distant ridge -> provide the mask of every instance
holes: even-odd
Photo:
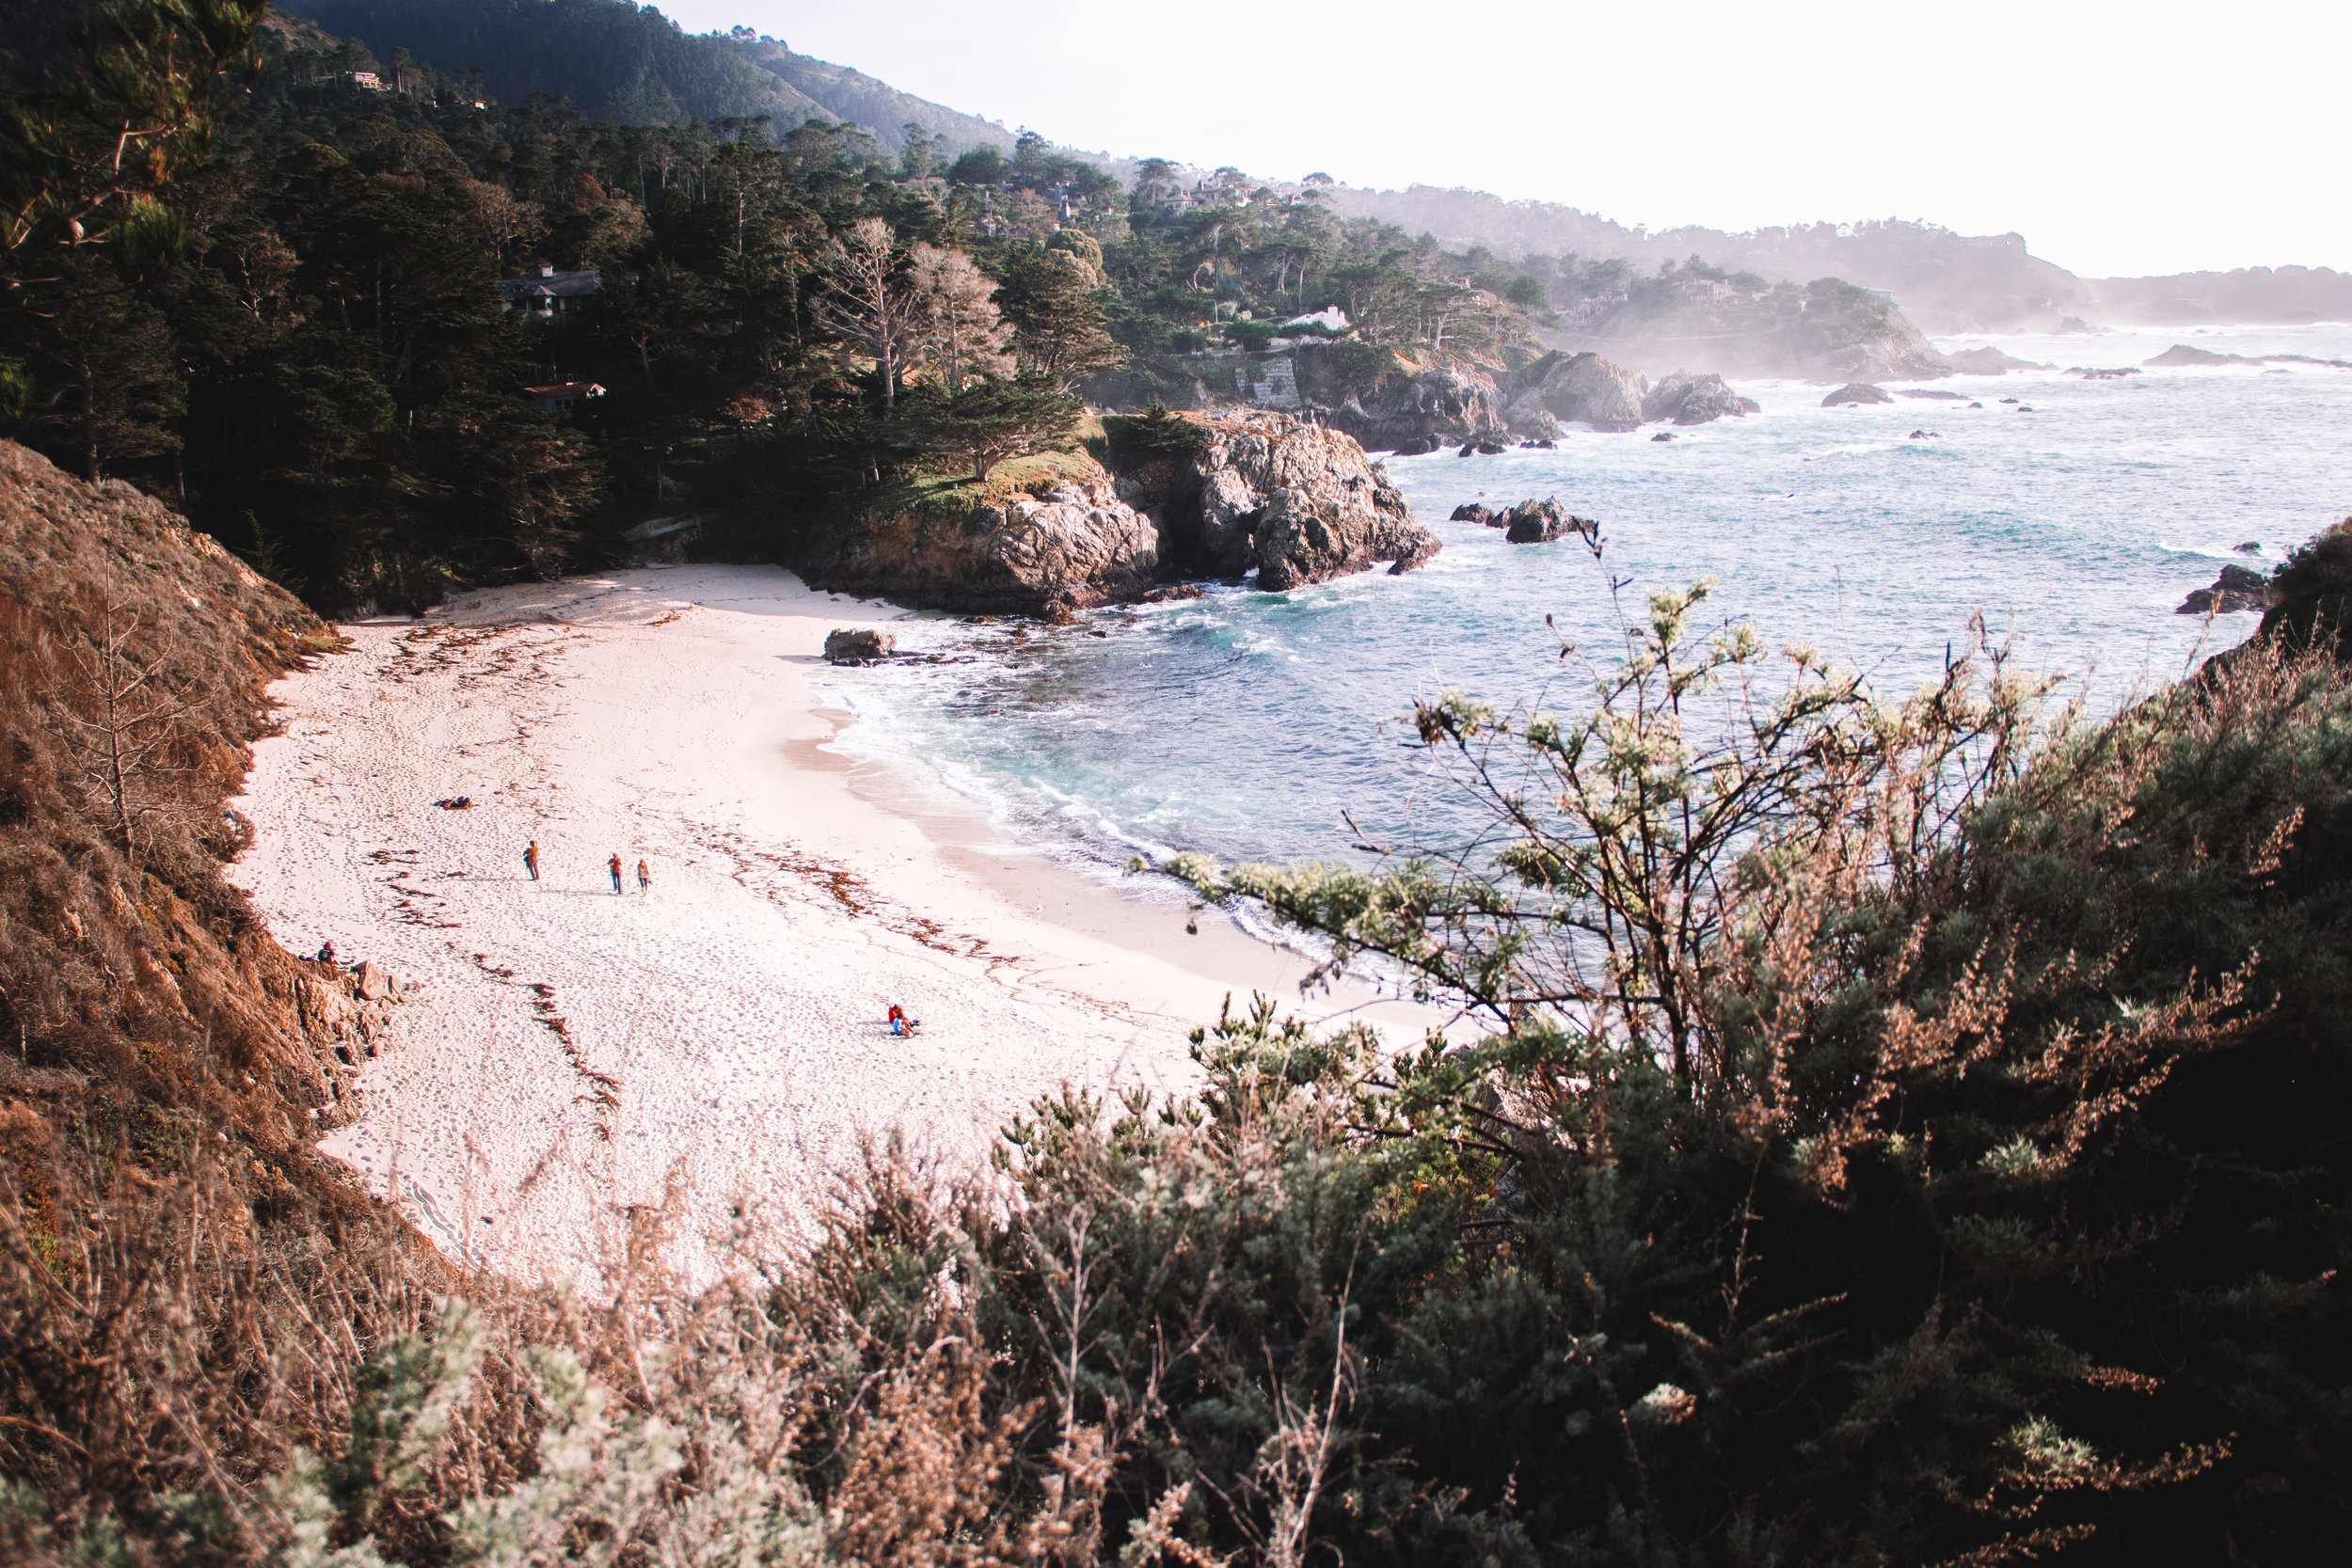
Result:
[[[1324,191],[1325,205],[1343,215],[1372,217],[1435,237],[1448,247],[1484,246],[1508,261],[1540,253],[1621,258],[1648,267],[1698,255],[1715,266],[1800,279],[1828,276],[1893,293],[1906,315],[1930,333],[2087,330],[2105,325],[2286,325],[2352,319],[2352,275],[2297,266],[2144,277],[2087,279],[2030,253],[2021,234],[1969,236],[1926,222],[1894,219],[1761,229],[1741,234],[1695,226],[1654,231],[1625,226],[1564,204],[1503,198],[1479,190],[1415,185],[1400,191],[1339,186]]]
[[[641,8],[628,0],[289,0],[284,8],[337,34],[358,39],[375,55],[388,58],[396,48],[452,72],[481,70],[485,88],[501,102],[522,103],[535,93],[564,97],[594,117],[632,124],[673,124],[769,115],[779,131],[815,118],[859,124],[894,151],[904,145],[908,123],[946,140],[951,153],[985,145],[1009,150],[1015,135],[1001,125],[899,91],[854,70],[792,53],[785,41],[739,28],[728,34],[689,34],[651,6]]]

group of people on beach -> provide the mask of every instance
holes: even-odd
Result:
[[[541,866],[540,849],[534,839],[528,844],[523,853],[523,861],[530,879],[535,882],[540,879]],[[624,894],[624,863],[619,853],[615,852],[607,863],[615,895]],[[642,858],[636,863],[636,879],[640,894],[649,894],[651,883],[649,862]]]

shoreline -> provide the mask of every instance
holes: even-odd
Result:
[[[345,626],[353,645],[273,686],[285,731],[259,744],[239,808],[258,835],[230,874],[290,951],[331,940],[345,962],[373,958],[401,978],[406,996],[359,1076],[362,1115],[319,1140],[460,1262],[546,1280],[589,1276],[655,1224],[696,1273],[723,1267],[726,1233],[757,1223],[793,1234],[856,1162],[859,1138],[902,1131],[949,1166],[977,1166],[1004,1122],[1056,1088],[1182,1090],[1197,1080],[1185,1036],[1257,989],[1317,1022],[1367,1007],[1402,1044],[1438,1015],[1349,985],[1301,998],[1305,956],[1260,942],[1214,911],[1185,938],[1182,905],[1127,895],[1000,834],[983,811],[830,745],[855,719],[809,685],[827,630],[910,620],[914,611],[811,591],[779,567],[649,568],[467,594],[418,620]],[[926,1021],[919,1037],[889,1037],[882,1014],[894,1001]],[[521,845],[542,847],[541,880],[523,874]],[[618,854],[628,892],[615,898],[603,863]],[[654,878],[643,895],[632,879],[642,855]]]

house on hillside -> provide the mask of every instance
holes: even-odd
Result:
[[[344,74],[342,79],[355,89],[370,91],[383,91],[388,89],[375,71],[354,71]]]
[[[534,319],[547,320],[579,308],[581,303],[600,292],[600,273],[596,269],[559,271],[543,262],[532,276],[497,281],[505,309],[524,308]]]
[[[532,398],[539,410],[567,418],[574,407],[584,399],[598,398],[606,394],[606,388],[595,382],[563,381],[523,386],[521,390]]]

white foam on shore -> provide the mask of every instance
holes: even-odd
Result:
[[[692,566],[468,594],[422,622],[348,626],[354,646],[278,683],[285,734],[261,743],[241,809],[257,826],[256,845],[231,872],[288,948],[376,959],[413,988],[362,1079],[364,1116],[321,1140],[452,1253],[521,1277],[580,1277],[618,1253],[633,1219],[685,1191],[684,1251],[732,1227],[741,1203],[795,1230],[865,1133],[902,1126],[952,1158],[976,1162],[1005,1119],[1058,1085],[1189,1084],[1185,1031],[1215,1015],[1227,986],[1153,953],[1073,930],[1042,911],[1069,895],[1014,889],[854,786],[848,762],[818,752],[839,723],[807,685],[827,630],[901,619],[891,607],[831,598],[775,568]],[[882,1021],[894,1001],[924,1020],[920,1038],[892,1038]],[[520,852],[535,837],[543,879],[526,877]],[[628,875],[616,897],[606,863],[617,852]],[[1090,897],[1118,896],[1041,864]],[[638,859],[652,866],[652,893],[637,893]]]

